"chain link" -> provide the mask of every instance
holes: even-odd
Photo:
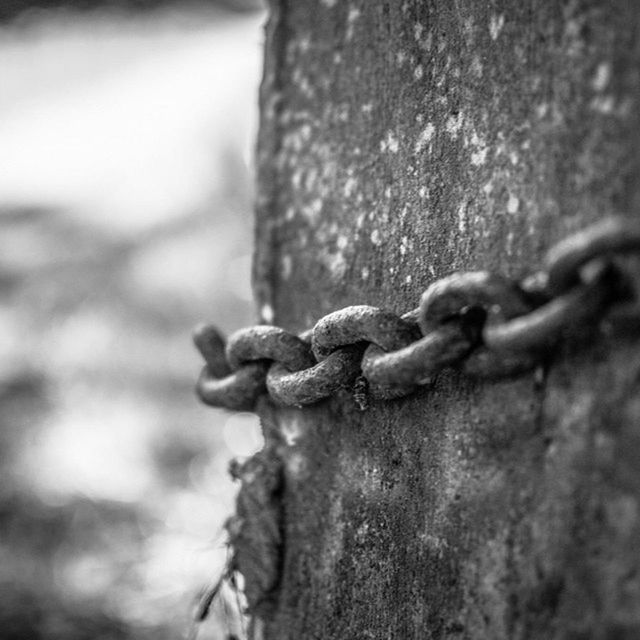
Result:
[[[402,348],[421,338],[420,330],[416,323],[401,318],[392,312],[372,306],[359,305],[345,308],[327,315],[320,319],[313,328],[312,339],[312,349],[317,359],[322,360],[339,347],[360,342],[367,342],[375,344],[386,351],[390,351]]]
[[[252,411],[259,397],[266,392],[279,404],[304,407],[333,395],[341,389],[355,389],[358,406],[366,407],[363,388],[376,400],[403,397],[430,383],[445,368],[452,367],[473,378],[497,379],[529,372],[550,357],[556,344],[586,325],[595,324],[613,304],[629,300],[632,293],[614,257],[640,251],[640,223],[620,218],[611,218],[570,236],[556,245],[546,254],[546,269],[517,283],[501,275],[483,271],[452,274],[433,283],[423,294],[419,307],[400,317],[391,311],[366,305],[350,306],[322,317],[313,328],[297,336],[278,327],[259,325],[232,333],[227,343],[214,326],[204,325],[195,330],[194,341],[206,363],[197,384],[197,393],[204,403],[233,410]]]
[[[461,324],[451,323],[439,327],[427,335],[405,347],[391,352],[386,352],[377,345],[373,344],[368,347],[362,360],[362,373],[369,383],[372,397],[382,399],[390,399],[404,396],[414,391],[417,386],[431,383],[436,373],[448,366],[454,364],[470,352],[473,347],[475,340]]]
[[[489,350],[500,352],[505,351],[537,351],[550,347],[561,338],[563,334],[599,315],[610,300],[612,292],[616,290],[615,283],[618,274],[611,265],[599,260],[592,266],[597,267],[588,279],[536,309],[526,314],[494,326],[485,326],[483,333],[483,341]]]
[[[639,251],[640,245],[640,221],[613,217],[607,219],[571,236],[556,244],[547,254],[546,263],[548,275],[548,289],[553,296],[564,292],[582,280],[581,267],[596,258],[612,259],[613,255]]]
[[[300,407],[314,403],[331,396],[341,389],[346,388],[353,384],[360,373],[360,362],[362,358],[363,345],[350,345],[334,352],[320,362],[309,368],[296,371],[289,370],[281,363],[274,363],[269,370],[266,381],[267,388],[272,398],[281,404]]]
[[[230,337],[225,349],[226,360],[232,370],[239,370],[245,363],[266,360],[278,361],[290,370],[295,371],[313,366],[316,362],[309,344],[298,337],[278,327],[263,325],[259,325],[235,331]]]

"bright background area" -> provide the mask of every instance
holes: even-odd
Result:
[[[190,329],[201,320],[215,320],[226,332],[252,321],[250,262],[252,239],[252,180],[250,171],[261,60],[263,11],[176,2],[147,10],[31,11],[0,23],[0,639],[157,639],[186,637],[198,593],[218,576],[226,557],[223,523],[232,511],[235,488],[226,471],[230,458],[250,455],[261,443],[255,417],[227,414],[197,405],[192,389],[201,363],[190,342]],[[197,637],[219,639],[241,633],[232,595],[226,593]]]

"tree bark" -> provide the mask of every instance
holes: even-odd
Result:
[[[267,32],[258,153],[259,178],[254,279],[261,320],[299,332],[311,327],[322,315],[350,304],[372,304],[403,313],[413,308],[429,283],[454,271],[488,269],[519,279],[537,269],[547,248],[562,237],[608,215],[637,216],[640,193],[640,9],[630,0],[479,2],[472,0],[273,0]],[[474,382],[451,371],[408,399],[374,403],[362,413],[347,392],[311,408],[276,410],[277,428],[286,438],[281,506],[283,543],[279,582],[272,606],[255,625],[254,636],[269,640],[330,639],[640,639],[640,462],[639,328],[588,329],[561,349],[549,370],[498,383]]]

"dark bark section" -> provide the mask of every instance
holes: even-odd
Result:
[[[542,2],[280,0],[274,4],[267,32],[265,75],[261,95],[255,282],[261,318],[297,332],[310,327],[321,315],[349,304],[368,303],[403,312],[413,308],[430,282],[455,270],[491,269],[517,278],[534,271],[552,242],[609,214],[638,216],[640,160],[640,10],[630,1]],[[640,525],[638,518],[640,475],[639,327],[603,326],[567,343],[548,372],[501,383],[475,383],[449,372],[411,399],[375,404],[360,414],[348,393],[311,409],[280,411],[280,427],[287,440],[284,500],[284,565],[277,609],[255,632],[268,639],[331,638],[607,639],[640,637]],[[632,259],[625,266],[640,273]]]

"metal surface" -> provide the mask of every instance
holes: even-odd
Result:
[[[501,352],[494,352],[481,345],[468,355],[465,359],[458,363],[457,368],[465,375],[471,378],[487,380],[499,380],[524,374],[534,369],[546,360],[545,354],[524,351],[512,352],[507,351]]]
[[[449,323],[438,328],[427,335],[405,347],[388,353],[375,344],[371,344],[365,352],[362,362],[362,372],[369,384],[371,396],[382,399],[389,399],[407,395],[413,391],[416,386],[430,383],[435,375],[444,368],[457,362],[470,352],[475,342],[459,323]]]
[[[419,324],[424,336],[438,328],[443,322],[458,317],[473,309],[481,309],[486,313],[489,323],[494,315],[510,318],[527,313],[531,307],[519,285],[498,274],[482,271],[478,272],[455,273],[432,284],[424,293],[421,300]]]
[[[345,388],[354,383],[360,372],[360,363],[364,346],[352,345],[331,353],[327,358],[310,368],[292,372],[279,363],[274,363],[271,367],[267,376],[267,388],[272,398],[282,404],[290,406],[302,406],[315,403],[332,395],[340,389]]]
[[[235,332],[227,343],[214,326],[200,326],[193,338],[206,363],[197,384],[197,393],[205,403],[233,410],[252,410],[259,396],[265,392],[282,405],[301,406],[316,403],[343,389],[352,389],[358,407],[367,408],[367,395],[381,400],[401,397],[430,382],[446,367],[454,367],[470,377],[496,379],[521,375],[549,361],[554,353],[553,346],[585,326],[597,324],[609,309],[632,298],[622,271],[610,261],[618,255],[640,251],[640,223],[613,217],[559,242],[546,256],[547,270],[535,273],[519,283],[489,272],[455,273],[432,284],[423,294],[420,306],[400,316],[388,310],[362,305],[348,307],[322,317],[315,326],[298,337],[274,326],[255,326]],[[637,315],[640,308],[626,304]]]
[[[499,351],[509,350],[514,351],[538,351],[549,347],[559,340],[565,332],[597,316],[602,311],[610,297],[614,276],[609,265],[601,263],[599,269],[590,282],[581,283],[570,290],[531,312],[498,325],[485,327],[483,334],[483,342],[490,350]]]
[[[256,402],[260,395],[266,391],[265,378],[269,366],[267,362],[250,364],[233,373],[221,378],[214,378],[206,365],[201,373],[196,386],[196,390],[199,397],[205,404],[237,411],[253,411]]]
[[[546,259],[546,265],[548,273],[548,285],[549,291],[556,295],[565,291],[580,281],[580,268],[588,262],[596,258],[602,257],[609,258],[616,254],[640,251],[640,222],[617,217],[612,217],[604,220],[582,231],[568,237],[555,245],[548,253]]]
[[[211,325],[202,324],[195,329],[193,335],[193,342],[205,361],[210,375],[216,378],[221,378],[231,373],[231,369],[226,359],[225,348],[226,341],[217,328]]]
[[[201,325],[194,333],[193,339],[196,346],[206,363],[202,370],[196,385],[196,392],[202,402],[211,406],[218,407],[239,411],[252,411],[258,398],[266,389],[265,377],[269,365],[268,361],[256,362],[243,367],[233,372],[227,360],[225,350],[225,340],[219,331],[211,325]]]
[[[329,314],[318,321],[313,330],[312,345],[313,351],[318,360],[322,360],[339,347],[360,342],[368,342],[376,345],[387,351],[399,349],[406,346],[420,338],[420,330],[415,324],[401,318],[389,311],[371,306],[359,305],[345,308]]]
[[[474,377],[493,379],[507,377],[516,372],[526,371],[530,367],[529,362],[531,358],[526,354],[522,357],[513,355],[508,358],[498,352],[484,347],[486,334],[494,326],[504,326],[505,321],[518,317],[528,317],[528,313],[534,306],[534,300],[543,300],[544,278],[531,279],[527,284],[526,290],[518,284],[498,274],[481,271],[479,272],[457,273],[433,283],[424,293],[421,300],[419,322],[423,332],[427,334],[453,318],[457,318],[477,328],[478,338],[475,343],[476,350],[469,354],[470,361],[466,366],[462,365],[462,369]]]
[[[270,360],[279,362],[289,369],[294,371],[313,366],[315,361],[309,345],[298,337],[278,327],[259,325],[235,331],[229,338],[225,350],[227,361],[232,370],[238,370],[244,363],[260,360]]]

